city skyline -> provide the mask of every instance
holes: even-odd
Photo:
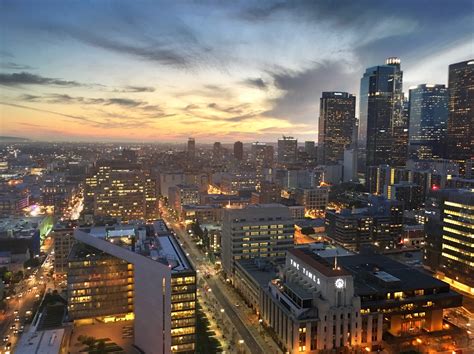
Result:
[[[283,135],[291,135],[300,141],[317,140],[320,96],[323,91],[340,91],[355,94],[358,107],[360,79],[366,68],[382,64],[387,57],[396,56],[402,60],[405,97],[410,86],[427,83],[447,85],[448,65],[468,59],[472,54],[470,1],[460,1],[448,6],[442,1],[430,2],[428,8],[424,2],[388,4],[366,1],[356,4],[341,4],[337,8],[324,2],[297,2],[293,4],[270,2],[257,6],[248,1],[236,4],[196,3],[103,2],[88,6],[78,2],[65,4],[55,1],[38,3],[1,1],[2,43],[0,54],[0,100],[1,134],[46,141],[184,142],[191,135],[197,142],[274,141]],[[365,11],[356,11],[362,6]]]

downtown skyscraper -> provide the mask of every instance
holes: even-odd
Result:
[[[387,58],[386,64],[368,68],[361,79],[360,98],[359,144],[366,153],[366,166],[370,166],[383,164],[404,165],[406,157],[405,149],[398,149],[405,135],[406,123],[403,114],[403,100],[402,83],[403,73],[400,66],[400,58]]]
[[[320,111],[318,137],[318,145],[319,163],[324,164],[335,164],[342,160],[344,156],[344,150],[346,146],[351,144],[356,122],[355,115],[355,103],[356,98],[352,94],[345,92],[323,92],[320,101]]]
[[[440,158],[444,157],[445,143],[448,114],[448,89],[443,85],[438,85],[422,84],[410,89],[409,94],[409,102],[410,107],[409,112],[410,121],[409,128],[409,157],[415,159],[425,159]]]
[[[474,59],[467,61],[456,63],[449,66],[449,77],[448,81],[449,93],[449,112],[447,133],[448,137],[447,157],[464,163],[467,160],[474,156]]]

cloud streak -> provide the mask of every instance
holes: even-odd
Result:
[[[45,77],[38,75],[26,72],[20,72],[18,73],[13,73],[9,74],[5,73],[0,73],[0,85],[9,86],[34,85],[45,85],[54,86],[71,87],[84,86],[76,81],[69,81],[61,79]]]

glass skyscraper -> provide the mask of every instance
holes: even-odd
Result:
[[[444,157],[444,151],[448,114],[448,89],[443,85],[435,85],[423,84],[410,89],[409,94],[410,117],[409,126],[409,157],[415,159],[423,159],[440,158]]]
[[[344,148],[352,143],[352,138],[356,123],[355,114],[355,96],[346,92],[323,92],[320,101],[320,112],[318,136],[318,145],[319,163],[324,164],[334,164],[344,159]]]
[[[448,148],[447,157],[456,160],[464,162],[474,156],[474,59],[450,65],[449,68],[449,77],[448,84],[450,97],[449,98],[448,137]]]
[[[361,79],[360,100],[359,145],[366,153],[366,166],[370,166],[384,164],[397,165],[404,165],[406,158],[402,150],[394,149],[395,143],[400,144],[397,132],[404,129],[402,80],[403,74],[400,68],[400,59],[396,58],[388,58],[385,65],[368,68]]]

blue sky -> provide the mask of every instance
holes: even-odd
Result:
[[[404,90],[418,83],[447,83],[448,64],[474,58],[474,16],[473,1],[312,1],[103,1],[0,1],[0,102],[1,134],[49,140],[95,140],[180,141],[194,135],[200,141],[272,140],[283,134],[291,134],[302,140],[316,140],[321,91],[348,91],[358,96],[359,80],[366,67],[383,63],[387,56],[401,57],[404,74]]]

